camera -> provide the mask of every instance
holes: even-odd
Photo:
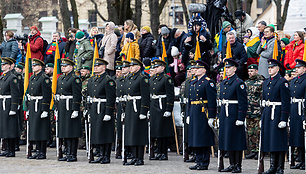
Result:
[[[16,40],[21,41],[21,42],[24,46],[26,44],[28,39],[28,35],[27,34],[23,34],[23,36],[18,36],[17,35]]]

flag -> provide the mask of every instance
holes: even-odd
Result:
[[[92,71],[91,76],[95,75],[94,74],[94,66],[96,58],[99,58],[98,48],[97,45],[96,40],[95,38],[95,43],[94,54],[92,67]]]
[[[57,41],[56,43],[56,47],[54,61],[54,69],[52,79],[52,99],[50,104],[50,108],[52,111],[54,104],[54,97],[56,93],[57,83],[58,77],[59,77],[61,73],[60,64],[61,58],[60,60],[59,47]]]
[[[169,70],[167,57],[165,45],[163,36],[162,38],[162,61],[166,62],[166,66],[165,71],[167,74],[170,72]]]
[[[273,50],[273,54],[272,58],[276,60],[277,60],[278,54],[278,42],[277,44],[278,37],[277,36],[279,35],[275,34],[275,40]]]
[[[231,47],[230,43],[231,42],[227,41],[226,54],[226,60],[228,58],[232,58]],[[227,78],[226,77],[226,68],[224,65],[223,79]]]
[[[198,38],[197,36],[196,41],[197,39],[195,53],[194,60],[196,61],[200,59],[201,59],[201,55],[199,43]]]
[[[306,61],[306,43],[304,43],[304,48],[303,61]]]
[[[32,68],[31,63],[32,65],[31,57],[31,53],[29,41],[28,41],[26,54],[25,65],[24,83],[23,100],[23,110],[26,111],[28,110],[26,103],[27,99],[27,94],[26,96],[28,89],[29,81],[32,74]]]

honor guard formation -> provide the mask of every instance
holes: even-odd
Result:
[[[171,163],[168,153],[177,153],[182,162],[191,163],[186,170],[213,170],[210,165],[212,157],[217,159],[217,172],[242,173],[244,160],[256,160],[257,166],[250,166],[257,170],[259,174],[282,174],[287,170],[305,170],[305,160],[306,124],[305,120],[306,78],[306,47],[304,43],[304,32],[296,31],[291,41],[285,37],[281,39],[280,33],[276,33],[274,25],[268,25],[263,21],[259,22],[257,28],[247,25],[249,16],[239,9],[235,14],[236,19],[240,20],[238,28],[230,21],[223,21],[220,31],[210,31],[203,17],[199,14],[192,16],[188,25],[188,33],[161,24],[158,29],[159,36],[155,42],[149,26],[142,27],[140,33],[132,20],[125,21],[124,26],[117,26],[112,22],[105,22],[105,34],[99,34],[98,27],[93,27],[90,33],[72,28],[67,32],[68,40],[58,32],[54,33],[50,44],[46,44],[37,27],[31,27],[31,32],[25,43],[14,40],[14,32],[5,31],[6,41],[0,46],[1,56],[0,93],[0,119],[1,157],[16,157],[16,151],[20,151],[20,145],[26,145],[26,158],[30,160],[40,160],[47,159],[51,152],[46,152],[50,148],[56,148],[57,163],[78,161],[78,150],[86,150],[86,158],[90,164],[112,164],[112,160],[122,160],[123,166],[141,166],[146,164],[148,160],[155,160],[159,163]],[[24,55],[19,58],[13,54],[15,46],[24,49]],[[264,167],[264,159],[269,160],[270,166]],[[228,158],[228,164],[224,164],[224,158]],[[289,162],[289,168],[285,168],[285,162]]]

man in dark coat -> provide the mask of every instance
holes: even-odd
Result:
[[[287,128],[286,130],[290,109],[290,95],[289,84],[279,73],[279,71],[282,66],[280,62],[273,59],[268,60],[270,78],[266,79],[263,84],[263,99],[262,104],[263,110],[261,118],[261,151],[266,153],[270,151],[270,169],[263,174],[269,174],[276,173],[280,174],[284,173],[285,154],[288,149],[288,139]]]
[[[81,99],[82,95],[81,94],[81,82],[80,78],[74,75],[73,69],[74,63],[69,59],[63,58],[61,65],[61,69],[63,73],[58,79],[56,95],[57,103],[58,121],[58,137],[63,138],[67,147],[67,151],[65,157],[59,159],[59,161],[65,161],[70,162],[77,161],[78,138],[82,136],[81,118],[79,113],[80,109]]]
[[[54,58],[56,50],[56,42],[58,43],[59,53],[60,57],[64,58],[64,51],[66,43],[65,43],[61,37],[61,36],[60,32],[57,32],[53,33],[53,39],[51,43],[49,44],[48,45],[45,51],[47,51],[44,54],[44,61],[46,64],[49,63],[54,63]]]
[[[233,30],[231,31],[230,31],[226,34],[227,38],[227,41],[229,41],[231,46],[232,59],[234,59],[238,64],[237,71],[236,73],[240,79],[244,80],[247,79],[247,71],[244,70],[247,59],[248,58],[245,50],[243,45],[237,41],[236,34],[237,33]],[[226,57],[227,44],[226,43],[223,47],[222,52],[222,59]]]
[[[158,41],[156,45],[156,57],[162,57],[163,51],[163,43],[164,41],[168,62],[168,64],[171,64],[173,61],[173,59],[171,55],[171,50],[172,46],[175,46],[175,43],[174,38],[173,38],[170,36],[174,34],[170,31],[170,29],[166,27],[162,27],[161,30],[161,36],[160,36]]]
[[[144,147],[148,142],[148,128],[147,113],[149,109],[150,99],[150,95],[149,82],[148,77],[141,73],[141,68],[143,65],[141,61],[137,59],[132,58],[130,65],[130,74],[126,82],[125,81],[125,86],[127,98],[125,113],[125,130],[124,134],[125,136],[124,140],[125,140],[124,144],[129,147],[132,151],[133,155],[133,159],[129,162],[124,165],[144,165],[143,156],[144,158]]]
[[[225,151],[229,152],[229,158],[230,166],[227,168],[220,171],[223,172],[241,173],[242,155],[242,151],[247,149],[246,144],[246,136],[244,123],[246,115],[248,103],[247,98],[246,86],[242,80],[238,78],[235,73],[239,65],[235,60],[231,59],[225,59],[225,66],[227,78],[222,81],[220,88],[220,100],[219,105],[221,105],[221,110],[219,116],[219,120],[220,124],[219,128],[219,149]]]
[[[91,122],[91,132],[90,143],[100,147],[100,154],[99,158],[93,161],[90,161],[90,163],[98,163],[105,164],[110,163],[110,157],[112,142],[114,142],[115,128],[115,123],[114,112],[116,95],[115,91],[116,87],[115,81],[109,76],[105,72],[106,67],[108,62],[100,58],[95,58],[94,70],[95,76],[91,77],[88,83],[88,95],[90,103],[90,107],[89,111]]]
[[[295,150],[295,147],[297,147],[298,153],[299,156],[302,161],[294,166],[290,166],[291,169],[298,169],[305,170],[305,145],[304,136],[303,121],[305,116],[302,110],[306,108],[303,106],[303,102],[305,102],[305,97],[304,99],[306,87],[306,62],[302,60],[298,59],[295,59],[296,63],[295,69],[296,67],[296,73],[297,77],[296,77],[290,81],[291,106],[290,111],[290,127],[289,146],[291,146],[291,148],[292,154]],[[291,164],[294,164],[294,158],[291,158]]]
[[[155,74],[150,80],[150,94],[151,98],[150,107],[150,138],[157,138],[157,147],[158,153],[155,157],[151,157],[152,160],[168,160],[168,146],[170,137],[174,136],[172,113],[174,101],[174,83],[171,77],[165,74],[164,71],[167,65],[164,61],[158,59],[154,59],[153,63],[155,67]]]
[[[144,57],[145,58],[151,58],[155,56],[155,49],[153,47],[153,42],[154,38],[152,34],[151,33],[150,34],[151,30],[149,26],[143,26],[140,31],[142,36],[138,41],[140,52],[140,56],[142,61]]]
[[[182,58],[184,65],[187,65],[189,60],[189,52],[185,47],[185,43],[184,43],[186,39],[188,36],[185,32],[178,29],[176,29],[175,32],[174,37],[176,40],[176,46],[179,50],[180,54],[181,52]]]
[[[198,60],[195,65],[196,71],[197,80],[191,82],[189,97],[188,104],[189,102],[189,115],[190,119],[188,137],[188,145],[193,148],[193,149],[196,154],[196,165],[189,167],[192,170],[208,170],[208,167],[210,159],[210,147],[214,145],[214,133],[212,129],[214,127],[213,123],[216,116],[216,105],[217,107],[216,98],[217,94],[215,84],[211,79],[206,76],[206,71],[209,67],[204,61]]]
[[[51,82],[49,78],[42,70],[44,63],[38,59],[32,59],[32,69],[34,73],[31,77],[29,82],[27,100],[28,98],[29,118],[29,141],[35,142],[36,146],[37,154],[27,157],[30,159],[46,159],[47,140],[49,140],[50,136],[50,118],[49,116],[51,96]]]
[[[11,72],[11,65],[15,63],[15,60],[10,58],[2,58],[1,69],[3,73],[0,77],[0,101],[2,104],[0,107],[0,136],[4,141],[6,147],[7,147],[5,152],[1,153],[1,156],[11,157],[15,157],[15,142],[18,135],[18,119],[17,114],[19,101],[19,97],[22,95],[19,90],[18,85],[18,80],[16,76]]]

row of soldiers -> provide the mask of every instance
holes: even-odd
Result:
[[[94,75],[87,81],[86,90],[82,92],[82,81],[73,71],[74,63],[67,59],[62,59],[61,64],[62,75],[58,78],[56,94],[53,94],[55,105],[54,111],[57,122],[57,148],[59,161],[77,161],[78,138],[82,136],[82,116],[86,122],[86,134],[88,138],[89,162],[94,163],[110,163],[111,146],[115,139],[120,140],[117,149],[122,149],[121,156],[125,159],[129,151],[132,155],[132,160],[128,162],[124,160],[124,165],[144,165],[143,159],[145,147],[148,143],[150,151],[153,144],[157,144],[157,154],[150,153],[150,160],[167,160],[169,140],[174,134],[173,116],[174,90],[173,80],[164,72],[167,65],[163,60],[153,60],[150,72],[150,78],[142,72],[142,62],[132,57],[131,61],[116,62],[117,78],[113,79],[104,71],[108,63],[102,59],[97,58],[94,63]],[[192,148],[196,156],[196,165],[189,168],[193,170],[207,170],[209,165],[210,149],[215,143],[215,136],[214,128],[219,126],[219,143],[220,157],[225,150],[229,155],[230,166],[219,171],[224,172],[241,173],[242,151],[246,149],[245,117],[248,111],[248,102],[247,86],[235,73],[239,64],[232,59],[225,59],[224,66],[226,77],[221,83],[218,100],[215,82],[205,75],[209,65],[199,59],[190,66],[195,76],[186,81],[185,94],[185,102],[186,106],[184,120],[188,146]],[[269,73],[271,77],[263,81],[262,90],[257,92],[262,93],[261,108],[261,131],[260,135],[261,145],[258,149],[264,152],[270,152],[271,162],[270,169],[264,173],[283,173],[285,153],[288,147],[287,128],[288,118],[290,114],[290,146],[299,148],[300,154],[304,154],[303,146],[305,146],[303,130],[305,94],[305,75],[306,63],[302,60],[296,60],[296,71],[298,76],[289,83],[280,75],[281,64],[277,60],[269,59]],[[49,138],[50,116],[50,104],[52,96],[50,78],[42,72],[44,63],[37,59],[32,59],[32,66],[33,74],[30,79],[25,104],[28,108],[27,116],[29,125],[28,130],[28,141],[35,142],[37,151],[35,155],[29,154],[28,159],[46,159],[46,143]],[[1,115],[1,137],[8,145],[6,156],[15,156],[13,147],[15,140],[18,136],[18,122],[17,113],[22,103],[22,85],[11,69],[14,60],[7,58],[2,58],[2,69],[3,73],[0,78],[0,100],[2,100]],[[92,147],[99,148],[99,158],[93,160]],[[295,167],[305,169],[305,161],[302,157],[302,163]],[[60,153],[62,145],[65,147],[64,154]],[[81,108],[82,102],[82,94],[86,101]],[[116,123],[117,136],[115,132],[115,121]],[[251,97],[249,102],[252,106]],[[117,156],[121,155],[119,150]]]

